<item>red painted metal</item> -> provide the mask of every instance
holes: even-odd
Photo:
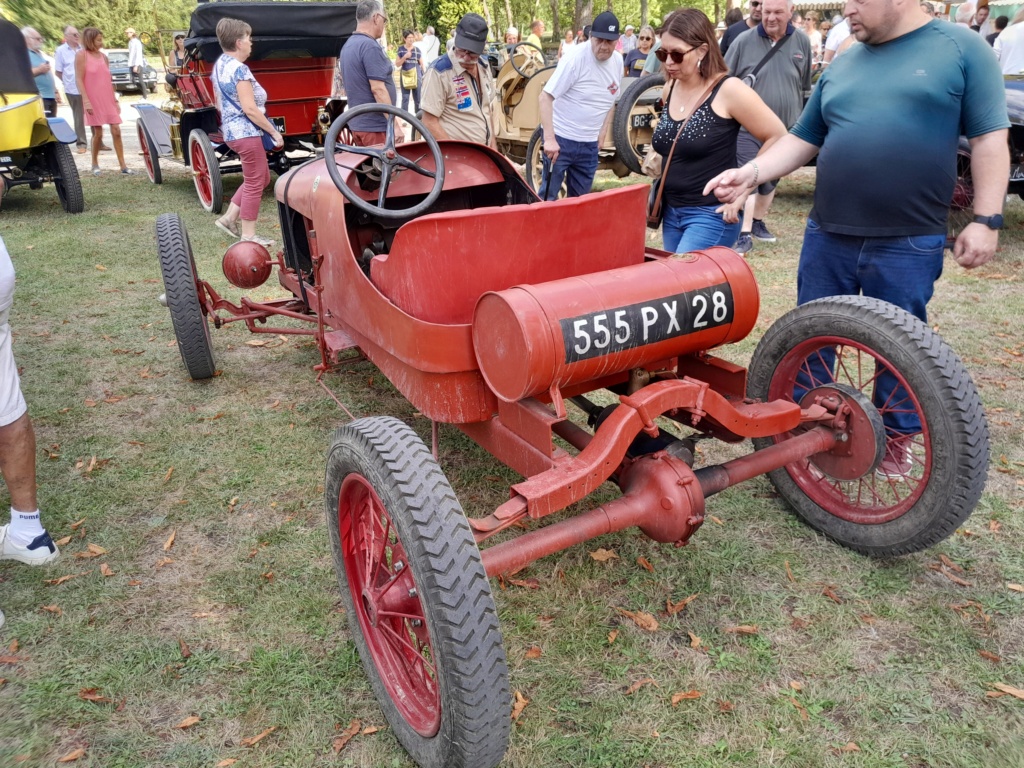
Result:
[[[441,712],[440,692],[433,651],[422,604],[416,593],[408,557],[394,529],[389,512],[367,479],[351,473],[342,483],[337,511],[344,564],[352,599],[363,636],[390,697],[409,725],[427,739],[436,734],[440,726]]]
[[[231,284],[243,289],[253,289],[265,283],[271,274],[274,263],[265,247],[257,243],[249,241],[239,241],[228,247],[222,259],[222,272]]]
[[[514,401],[560,387],[590,380],[598,376],[644,366],[665,358],[687,354],[743,339],[754,326],[760,305],[756,281],[745,259],[729,249],[715,248],[680,259],[667,259],[484,294],[477,305],[473,323],[474,346],[484,379],[501,400]],[[711,295],[719,297],[722,303],[712,306]],[[727,296],[731,296],[731,311],[726,310]],[[618,351],[599,354],[600,347]]]
[[[691,469],[683,462],[663,452],[631,462],[624,471],[622,480],[623,496],[597,508],[482,550],[483,562],[489,576],[517,570],[540,558],[601,535],[637,526],[647,535],[658,541],[684,543],[703,522],[704,501]]]
[[[857,524],[879,524],[899,518],[917,502],[927,486],[932,472],[932,453],[935,449],[934,439],[915,392],[898,370],[877,352],[842,336],[820,336],[793,347],[781,361],[771,382],[768,393],[771,399],[793,400],[798,376],[803,376],[813,387],[836,383],[850,387],[871,400],[878,374],[885,369],[902,386],[907,398],[899,402],[889,401],[875,406],[879,414],[918,412],[923,431],[906,437],[886,431],[887,451],[896,443],[909,452],[912,464],[909,472],[898,480],[871,472],[848,481],[830,477],[810,460],[797,461],[787,466],[786,470],[812,501],[836,517]],[[832,381],[817,381],[808,362],[826,354],[837,357]],[[783,431],[774,436],[780,443],[792,437]]]

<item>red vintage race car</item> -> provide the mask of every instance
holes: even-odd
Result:
[[[366,355],[434,426],[434,452],[408,425],[388,415],[357,419],[337,429],[327,449],[325,507],[338,580],[354,638],[375,693],[397,737],[419,765],[482,768],[498,764],[509,737],[510,688],[501,632],[488,579],[606,533],[636,527],[657,541],[682,545],[702,525],[709,496],[765,472],[802,520],[842,545],[876,557],[920,551],[950,535],[970,515],[982,492],[988,459],[988,431],[978,395],[960,360],[929,327],[892,305],[852,295],[804,304],[779,319],[760,340],[748,370],[709,351],[746,337],[760,311],[758,287],[747,262],[727,248],[673,255],[645,245],[646,185],[541,203],[506,158],[480,145],[436,141],[415,121],[424,141],[394,145],[395,107],[367,105],[343,114],[325,139],[338,153],[287,172],[275,186],[285,248],[275,258],[251,242],[232,245],[224,256],[224,273],[234,285],[254,289],[274,272],[291,297],[271,302],[226,300],[197,275],[181,218],[167,213],[157,221],[158,249],[175,333],[187,371],[198,380],[215,374],[209,327],[241,322],[255,333],[306,333],[316,340],[321,375],[355,352]],[[464,510],[435,458],[438,423],[461,430],[523,477],[495,510]],[[375,108],[387,113],[391,128],[384,147],[335,145],[350,117]],[[696,443],[708,439],[753,443],[752,452],[721,464],[698,466]],[[580,514],[549,520],[609,480],[621,487],[622,496]]]

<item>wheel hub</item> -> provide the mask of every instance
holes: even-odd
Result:
[[[848,481],[858,479],[873,471],[883,457],[885,449],[885,429],[881,415],[868,398],[862,393],[845,384],[831,383],[810,389],[800,401],[800,406],[805,409],[812,405],[820,405],[834,414],[833,425],[840,434],[835,449],[810,457],[809,461],[824,473],[834,479]]]

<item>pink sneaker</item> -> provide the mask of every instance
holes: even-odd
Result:
[[[905,480],[910,474],[914,467],[914,461],[911,450],[913,444],[911,436],[901,436],[887,440],[885,453],[876,470],[877,475],[894,480]]]

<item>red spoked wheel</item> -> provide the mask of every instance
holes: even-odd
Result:
[[[478,549],[462,510],[441,470],[419,437],[405,424],[389,417],[357,420],[337,430],[328,457],[325,487],[326,512],[338,578],[354,641],[382,709],[400,742],[420,766],[487,767],[496,765],[504,754],[509,732],[509,688],[507,668],[493,600]]]
[[[189,133],[189,161],[198,198],[203,209],[211,213],[221,213],[223,204],[223,190],[219,162],[211,141],[205,131],[195,129]]]
[[[856,296],[826,298],[797,308],[778,320],[761,340],[751,362],[748,393],[761,400],[787,399],[807,405],[808,389],[834,387],[858,396],[859,408],[876,427],[848,431],[853,445],[792,464],[768,475],[780,493],[802,519],[834,540],[865,554],[883,556],[903,554],[929,547],[952,533],[972,512],[983,490],[989,454],[988,430],[979,396],[963,364],[942,339],[917,318],[883,301]],[[868,442],[876,440],[878,428],[885,436],[877,461],[862,462]],[[784,435],[753,441],[759,449],[789,437]]]
[[[162,184],[162,172],[159,163],[159,156],[157,150],[156,145],[144,123],[142,117],[139,117],[136,122],[137,128],[137,133],[148,177],[153,184]]]

